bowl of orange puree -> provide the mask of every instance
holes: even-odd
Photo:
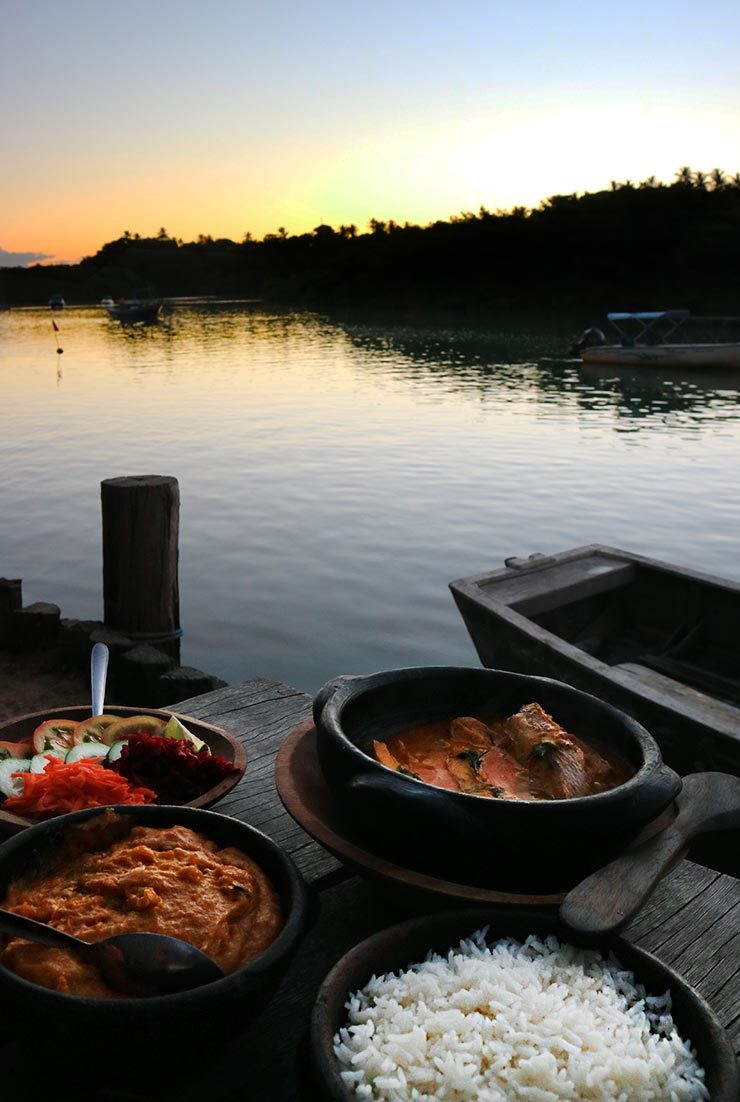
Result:
[[[54,1036],[84,1036],[86,1030],[101,1041],[104,1063],[120,1062],[129,1072],[154,1055],[163,1064],[173,1052],[181,1063],[191,1034],[199,1049],[242,1031],[255,1011],[264,1005],[302,936],[307,914],[306,888],[290,857],[266,835],[239,820],[200,809],[154,805],[126,806],[74,812],[31,827],[0,846],[0,906],[56,927],[84,940],[94,941],[120,933],[145,931],[169,935],[192,943],[218,963],[225,977],[196,989],[175,994],[131,998],[111,990],[95,966],[65,951],[6,936],[0,938],[0,1005],[12,1006],[16,1029],[52,1030]]]

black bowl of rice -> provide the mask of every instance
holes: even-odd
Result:
[[[617,1102],[736,1102],[740,1095],[740,1072],[728,1037],[708,1004],[676,973],[653,956],[620,937],[580,949],[548,914],[500,910],[488,915],[480,910],[448,912],[409,921],[372,936],[347,953],[328,975],[319,992],[311,1023],[312,1051],[321,1097],[334,1102],[388,1102],[437,1098],[459,1102]]]

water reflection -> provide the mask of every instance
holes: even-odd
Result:
[[[497,567],[507,557],[601,542],[730,577],[737,576],[740,503],[727,472],[734,469],[740,435],[740,377],[583,367],[563,354],[584,320],[501,318],[472,322],[328,315],[229,302],[174,303],[156,326],[120,326],[101,308],[72,308],[57,317],[65,356],[57,356],[49,310],[14,310],[0,315],[0,517],[0,574],[23,577],[26,600],[55,600],[67,615],[96,619],[101,611],[99,481],[116,475],[156,472],[178,476],[182,495],[181,576],[184,660],[232,680],[263,673],[311,690],[335,673],[436,662],[475,663],[475,656],[446,587],[451,579]]]
[[[714,425],[727,421],[736,421],[740,415],[740,393],[737,371],[710,369],[689,371],[685,369],[647,368],[636,369],[613,366],[607,369],[593,365],[583,365],[580,370],[580,383],[584,404],[592,397],[608,396],[619,416],[631,419],[655,419],[658,424],[680,424],[686,427],[699,428],[709,420]]]
[[[567,343],[562,332],[539,331],[535,322],[529,332],[473,333],[465,329],[428,332],[423,329],[395,328],[390,333],[367,326],[347,325],[345,331],[369,371],[406,378],[412,385],[433,383],[448,393],[477,393],[481,399],[525,401],[572,408],[585,414],[611,412],[616,418],[614,429],[700,429],[709,423],[713,427],[740,419],[740,379],[737,370],[603,367],[588,365],[557,354]]]

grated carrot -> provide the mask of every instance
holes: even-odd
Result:
[[[66,763],[56,758],[50,758],[43,772],[34,774],[28,772],[19,774],[24,780],[24,789],[22,795],[9,797],[3,807],[18,814],[43,818],[91,807],[115,804],[144,804],[154,802],[157,794],[148,788],[135,786],[115,772],[102,766],[97,759],[83,759],[73,763]]]

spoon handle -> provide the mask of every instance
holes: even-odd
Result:
[[[109,654],[107,646],[102,643],[96,643],[93,647],[91,655],[91,681],[92,703],[92,715],[95,717],[103,714],[105,691]]]
[[[78,951],[89,946],[75,937],[62,932],[54,928],[27,917],[4,910],[0,910],[0,932],[42,943],[52,947],[70,949]]]

